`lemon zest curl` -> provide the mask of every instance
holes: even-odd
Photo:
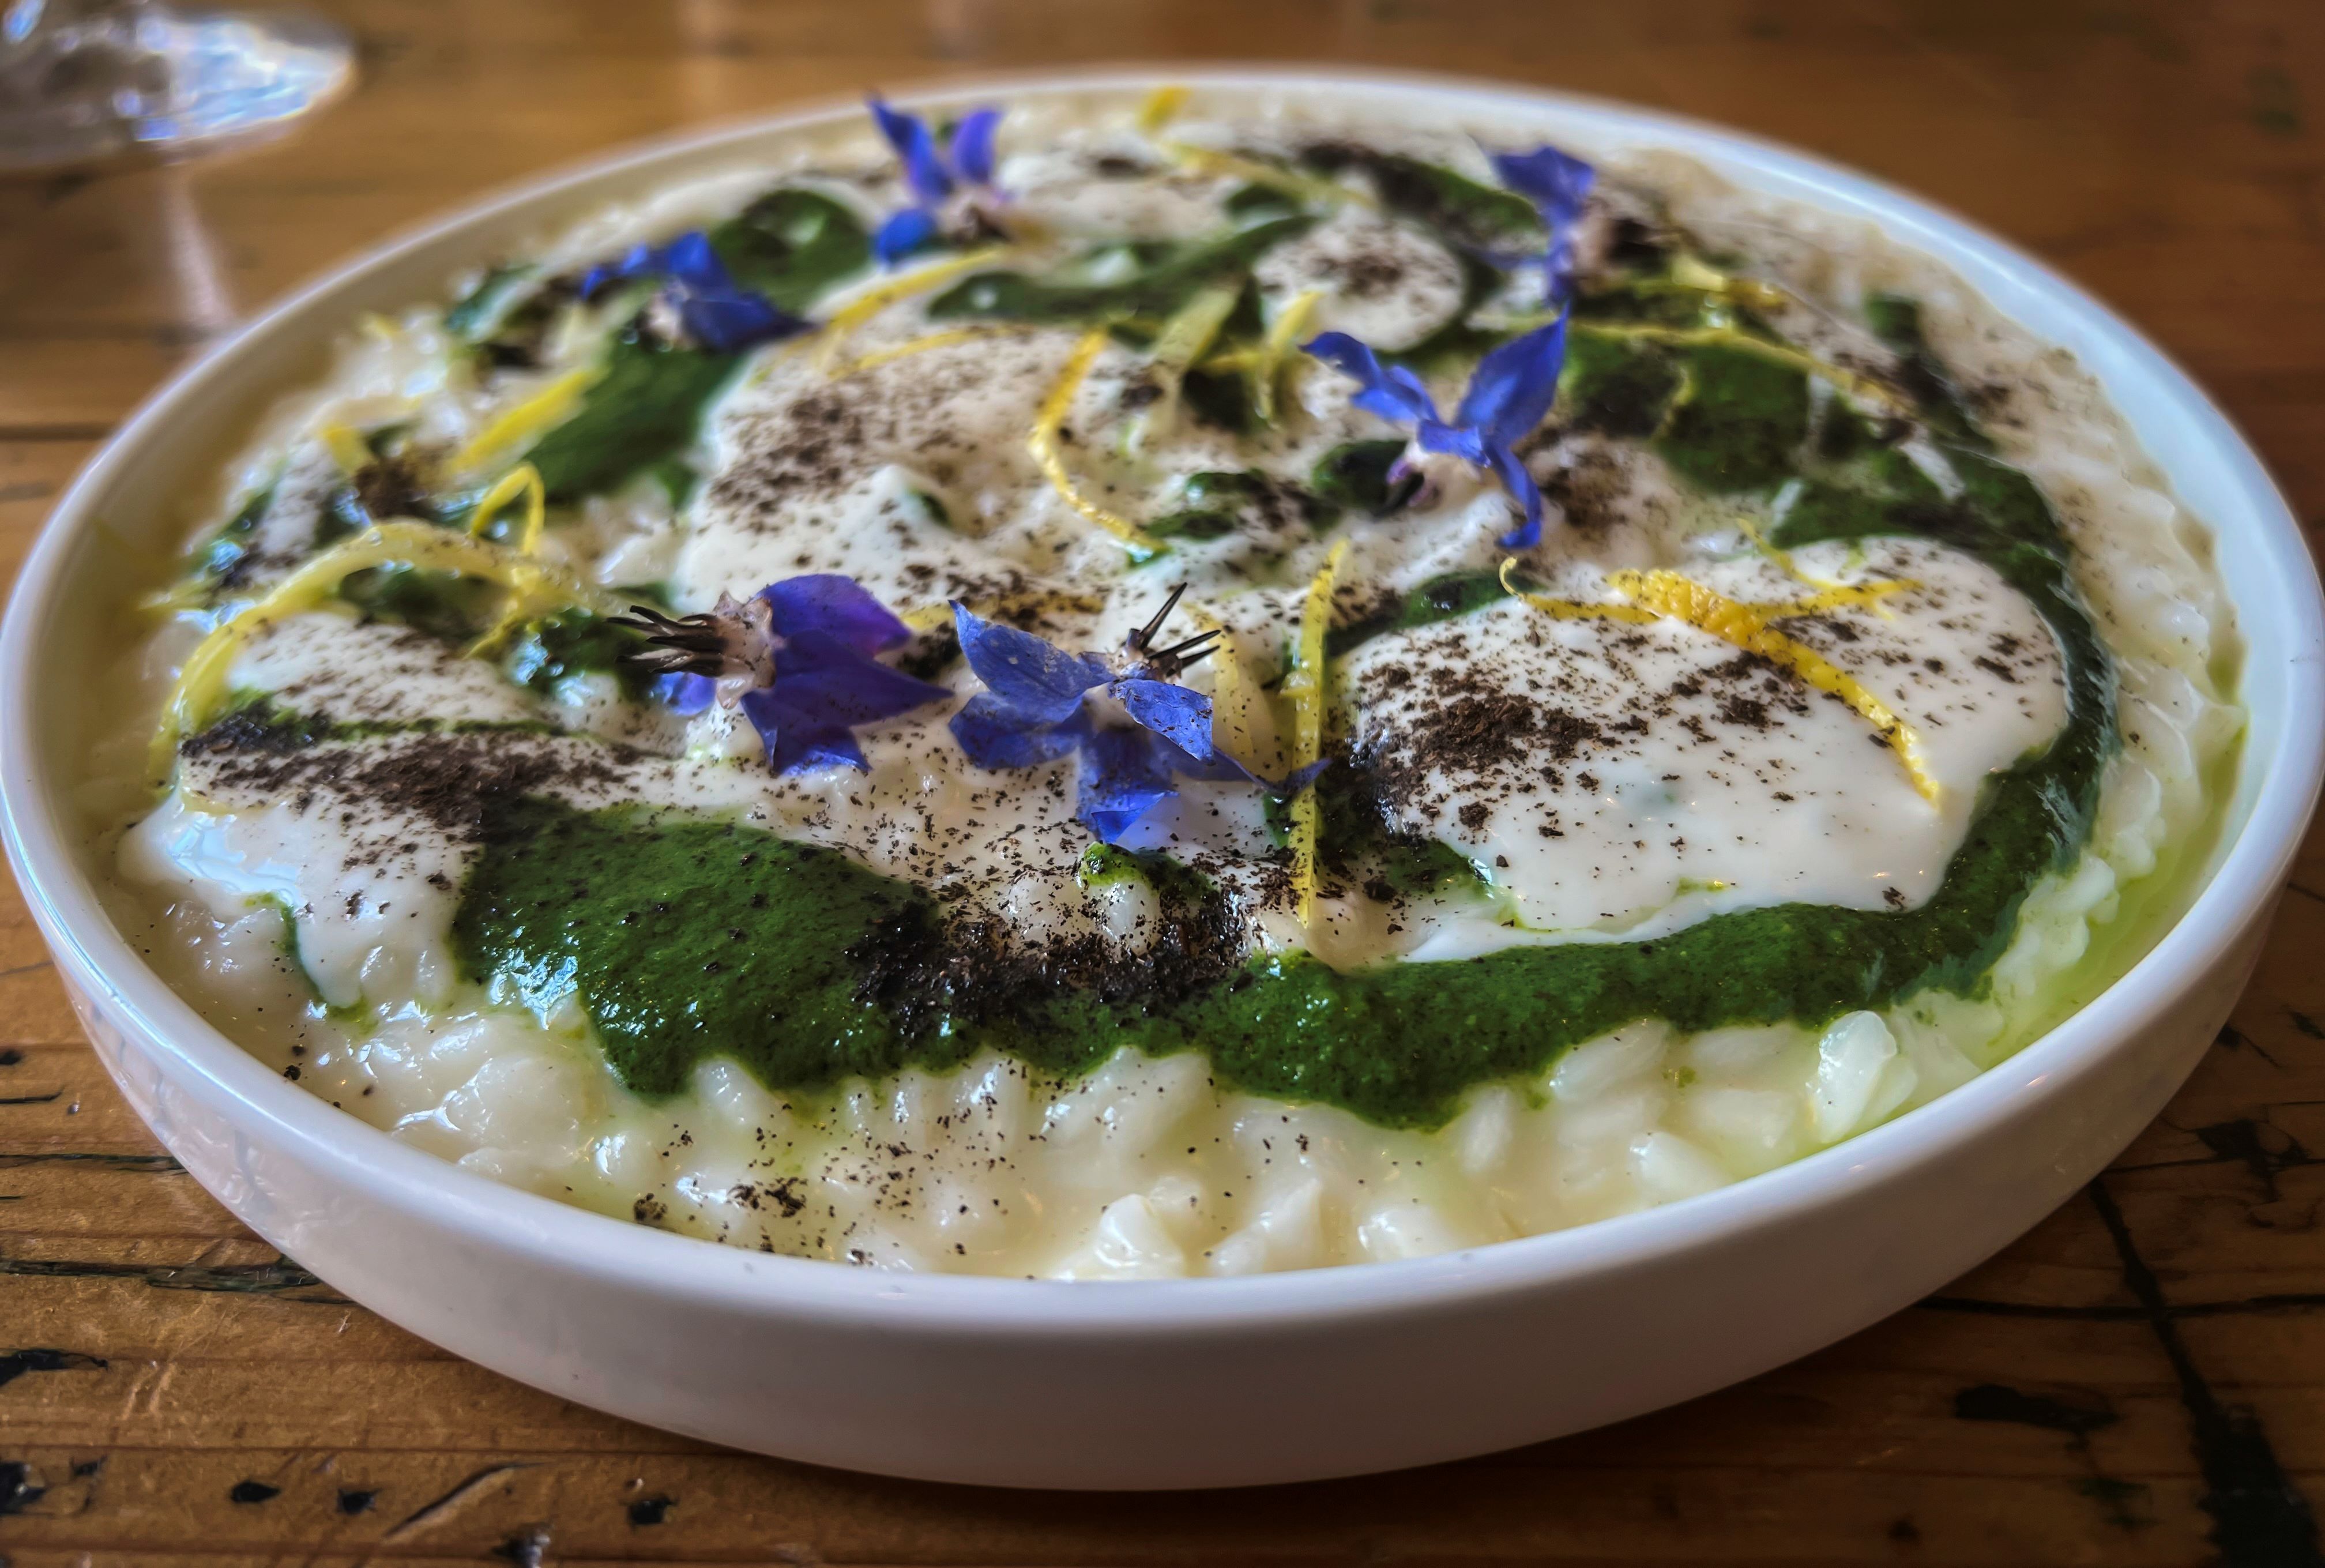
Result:
[[[1292,763],[1295,772],[1313,765],[1321,756],[1323,726],[1329,693],[1325,643],[1332,615],[1334,589],[1348,541],[1338,541],[1310,584],[1304,602],[1291,665],[1280,686],[1292,709]],[[1289,841],[1293,856],[1292,883],[1300,923],[1304,929],[1312,923],[1318,886],[1317,865],[1320,810],[1313,782],[1302,787],[1291,802]]]
[[[935,289],[962,274],[999,262],[1010,255],[1014,247],[995,245],[919,267],[911,273],[869,289],[836,311],[818,335],[817,367],[828,374],[840,373],[842,346],[857,329],[893,304]]]
[[[500,459],[529,446],[551,429],[564,422],[578,409],[584,394],[603,375],[602,367],[591,366],[570,371],[550,381],[531,396],[497,415],[451,458],[446,468],[452,474],[475,474],[494,468]]]
[[[1125,544],[1134,561],[1142,563],[1162,554],[1166,547],[1128,520],[1098,505],[1079,491],[1065,464],[1058,440],[1067,412],[1098,354],[1109,342],[1109,331],[1100,327],[1084,335],[1044,398],[1027,440],[1027,449],[1053,488],[1076,512]]]

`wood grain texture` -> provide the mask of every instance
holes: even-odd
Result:
[[[0,904],[0,1554],[11,1567],[477,1563],[1106,1563],[1419,1562],[2318,1564],[2325,1443],[2325,839],[2311,840],[2254,985],[2192,1082],[2106,1177],[1993,1262],[1914,1308],[1810,1359],[1678,1410],[1535,1449],[1403,1476],[1257,1492],[1132,1498],[994,1494],[857,1478],[729,1453],[586,1412],[457,1360],[376,1320],[246,1234],[159,1150],[103,1079],[14,895]],[[1305,59],[1499,74],[1672,108],[1793,142],[1929,194],[2034,250],[2126,311],[2209,385],[2258,443],[2304,517],[2325,521],[2325,13],[2314,0],[337,0],[363,45],[362,89],[294,141],[181,170],[0,187],[0,571],[13,571],[51,503],[96,443],[174,364],[297,280],[453,201],[631,138],[820,96],[997,68],[1123,60]]]

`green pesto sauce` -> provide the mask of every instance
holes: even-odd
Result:
[[[775,1090],[808,1089],[918,1064],[939,1069],[989,1047],[1059,1073],[1088,1069],[1125,1044],[1153,1054],[1201,1050],[1221,1081],[1274,1097],[1334,1103],[1381,1125],[1434,1127],[1479,1082],[1542,1072],[1566,1048],[1640,1018],[1659,1017],[1685,1031],[1791,1021],[1813,1027],[1851,1009],[1885,1007],[1925,988],[1980,993],[2036,879],[2071,864],[2087,841],[2106,763],[2117,744],[2113,663],[2073,586],[2059,524],[2032,481],[1993,458],[1897,302],[1876,322],[1922,364],[1912,387],[1964,487],[1951,499],[1837,404],[1815,424],[1801,374],[1719,347],[1682,350],[1579,336],[1561,404],[1566,419],[1653,442],[1680,474],[1708,493],[1758,493],[1800,480],[1776,543],[1909,533],[1969,552],[1988,563],[2044,616],[2062,651],[2069,713],[2057,738],[1991,782],[1939,890],[1920,908],[1895,913],[1795,904],[1718,915],[1658,940],[1514,947],[1468,960],[1381,965],[1341,973],[1304,954],[1260,959],[1202,985],[1125,1004],[1062,987],[1036,988],[998,1023],[951,1012],[903,1029],[869,981],[870,953],[897,931],[932,929],[940,914],[927,895],[826,850],[741,826],[628,805],[589,813],[537,799],[497,806],[456,918],[455,935],[468,972],[535,1007],[576,988],[618,1074],[647,1095],[678,1091],[699,1060],[731,1055]],[[1469,575],[1428,584],[1384,613],[1332,633],[1336,655],[1382,632],[1473,612],[1502,597],[1497,581]],[[1014,279],[992,291],[1021,305],[1047,288]],[[1370,476],[1354,453],[1342,457],[1352,493]],[[1197,894],[1144,868],[1165,898]],[[955,300],[992,308],[974,284]]]

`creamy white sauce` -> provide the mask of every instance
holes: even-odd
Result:
[[[1402,830],[1440,838],[1474,861],[1506,895],[1506,917],[1543,936],[1593,930],[1646,936],[1726,910],[1794,901],[1866,909],[1917,907],[1937,887],[1987,778],[2049,742],[2065,715],[2058,658],[2046,624],[1983,562],[1919,542],[1883,541],[1860,561],[1838,544],[1799,552],[1795,564],[1819,580],[1909,580],[1920,586],[1863,606],[1783,624],[1789,636],[1820,651],[1917,730],[1937,799],[1923,799],[1901,760],[1848,704],[1682,621],[1557,620],[1522,601],[1370,643],[1349,659],[1342,674],[1357,708],[1356,745],[1391,768],[1393,820]],[[1755,557],[1698,566],[1691,578],[1738,601],[1780,604],[1816,589]],[[1472,919],[1423,938],[1415,957],[1458,957],[1506,943],[1507,927]],[[1612,599],[1585,586],[1580,600]]]
[[[1303,294],[1314,293],[1304,332],[1344,331],[1385,352],[1410,348],[1454,319],[1463,302],[1464,274],[1456,256],[1437,241],[1361,207],[1351,204],[1297,238],[1267,252],[1254,268],[1254,278],[1272,314]]]

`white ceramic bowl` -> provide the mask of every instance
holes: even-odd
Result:
[[[2286,505],[2224,416],[2154,348],[2098,304],[2018,251],[1928,206],[1806,156],[1663,116],[1502,87],[1271,69],[1181,74],[1200,83],[1354,97],[1390,115],[1531,116],[1549,136],[1680,149],[1748,187],[1868,218],[1949,264],[2004,311],[2072,350],[2105,384],[2191,509],[2211,524],[2250,653],[2243,691],[2251,719],[2228,829],[2194,907],[2127,975],[2061,1027],[1975,1081],[1846,1144],[1734,1186],[1639,1215],[1429,1259],[1238,1279],[1096,1285],[883,1274],[725,1248],[604,1218],[496,1184],[398,1143],[281,1079],[217,1031],[148,970],[102,914],[69,796],[86,717],[76,675],[106,615],[108,552],[175,547],[173,489],[204,485],[271,394],[320,371],[323,345],[363,309],[394,309],[440,290],[455,269],[574,211],[860,109],[854,102],[656,145],[522,189],[374,252],[283,303],[171,382],[97,456],[62,502],[26,564],[0,639],[0,794],[10,856],[83,1022],[113,1077],[166,1146],[239,1219],[353,1298],[431,1341],[541,1388],[641,1421],[745,1448],[850,1468],[965,1482],[1091,1488],[1189,1487],[1326,1477],[1439,1461],[1548,1438],[1695,1396],[1813,1350],[1904,1305],[1992,1254],[2088,1181],[2164,1105],[2222,1022],[2248,974],[2319,789],[2325,633],[2315,572]],[[1147,85],[1125,75],[993,82],[925,100],[943,104]]]

